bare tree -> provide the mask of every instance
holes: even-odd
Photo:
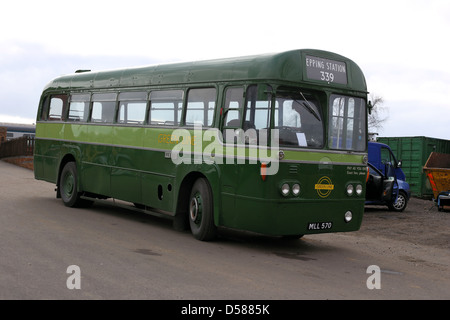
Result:
[[[387,108],[382,104],[384,104],[384,100],[383,98],[372,93],[371,95],[370,93],[370,99],[372,106],[371,111],[368,117],[368,121],[369,133],[372,132],[372,133],[381,129],[382,129],[383,126],[388,117],[385,115],[383,115],[387,112]]]

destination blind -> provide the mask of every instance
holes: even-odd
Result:
[[[307,78],[313,80],[317,80],[327,82],[328,84],[333,83],[343,84],[347,84],[347,72],[346,63],[344,62],[333,60],[312,56],[307,55],[305,63],[306,65]]]

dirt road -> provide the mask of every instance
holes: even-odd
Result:
[[[404,242],[413,245],[420,245],[427,246],[431,248],[450,249],[450,207],[445,207],[444,211],[438,211],[436,206],[433,201],[415,198],[411,198],[404,212],[395,212],[389,211],[387,207],[379,206],[367,206],[365,212],[361,229],[356,235],[361,236],[370,235]]]

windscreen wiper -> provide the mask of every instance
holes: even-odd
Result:
[[[305,107],[318,121],[321,121],[320,117],[316,112],[314,109],[314,108],[310,103],[305,97],[301,91],[299,92],[304,100],[305,101],[299,102],[297,99],[296,102],[297,102]]]

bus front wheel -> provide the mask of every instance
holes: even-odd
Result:
[[[214,239],[217,234],[217,229],[214,223],[213,208],[213,202],[211,189],[206,179],[202,178],[197,179],[192,188],[190,196],[188,212],[191,231],[195,238],[202,241],[208,241]]]

